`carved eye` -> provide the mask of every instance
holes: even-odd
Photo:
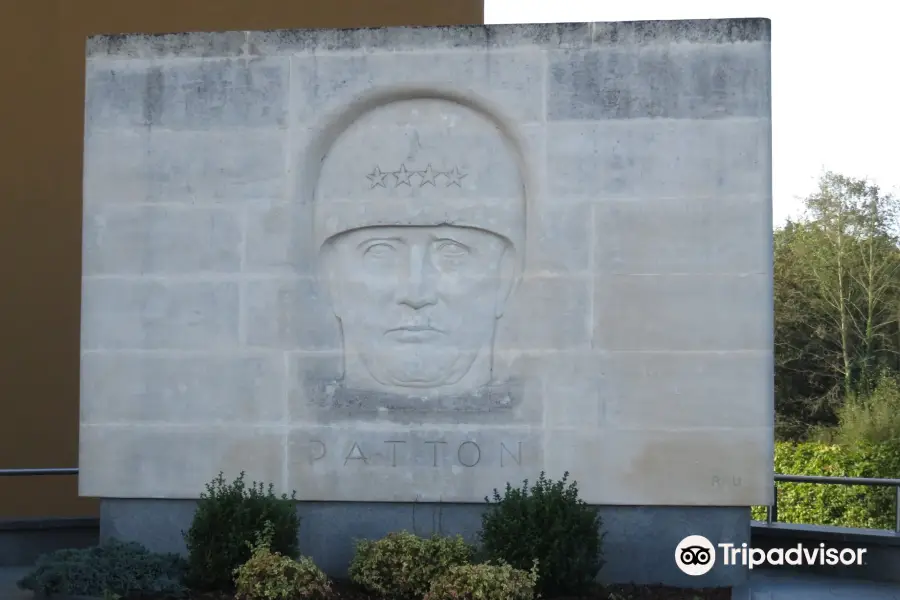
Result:
[[[363,256],[379,259],[389,257],[394,251],[394,247],[387,243],[382,242],[373,244],[367,247]]]
[[[449,241],[438,243],[437,252],[441,257],[450,258],[460,258],[469,254],[469,250],[464,246],[458,243]]]

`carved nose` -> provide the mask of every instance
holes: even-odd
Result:
[[[408,306],[415,310],[419,310],[428,306],[436,304],[437,300],[433,285],[426,282],[422,276],[411,276],[404,287],[398,299],[398,302]]]
[[[422,296],[413,297],[409,295],[405,295],[405,296],[400,303],[409,306],[415,310],[419,310],[427,306],[435,304],[433,299]]]
[[[410,257],[409,270],[405,284],[401,289],[398,299],[398,303],[408,306],[415,310],[419,310],[428,306],[436,304],[437,301],[433,270],[422,251],[412,251]]]

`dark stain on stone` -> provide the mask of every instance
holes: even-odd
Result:
[[[322,421],[369,420],[386,419],[392,421],[430,423],[496,421],[508,422],[514,420],[514,410],[521,404],[523,396],[523,382],[517,379],[489,384],[468,393],[448,394],[410,394],[406,395],[348,388],[340,380],[308,379],[305,384],[310,393],[311,402],[318,407]]]
[[[164,80],[164,75],[160,67],[153,67],[148,70],[146,78],[146,86],[144,95],[143,116],[145,125],[149,127],[156,125],[160,125],[162,121],[163,105],[163,97],[165,85]]]

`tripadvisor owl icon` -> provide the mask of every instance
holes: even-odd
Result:
[[[707,538],[697,535],[692,535],[685,538],[675,547],[675,561],[680,570],[689,576],[699,576],[708,573],[715,564],[715,549],[713,545]]]

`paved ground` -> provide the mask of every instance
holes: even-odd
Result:
[[[16,582],[27,573],[28,568],[6,567],[0,567],[0,600],[24,600],[33,598],[32,594],[23,591],[17,588]]]
[[[858,580],[836,579],[818,576],[783,573],[770,571],[762,572],[751,572],[751,598],[742,600],[900,600],[900,584],[878,583]]]
[[[832,579],[821,577],[772,572],[754,572],[751,576],[752,598],[743,600],[900,600],[900,584],[887,584],[850,580]],[[31,594],[18,590],[15,584],[26,572],[26,568],[0,568],[0,600],[32,600]]]

